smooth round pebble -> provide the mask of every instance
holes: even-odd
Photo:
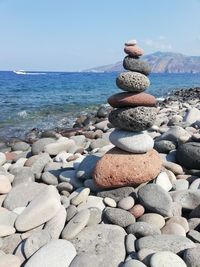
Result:
[[[186,236],[186,234],[185,230],[180,224],[174,223],[169,223],[165,225],[161,230],[162,234],[166,234],[177,235]]]
[[[150,262],[150,266],[153,267],[187,267],[187,266],[183,260],[180,257],[173,253],[168,251],[161,251],[163,252],[158,252],[152,255]]]
[[[119,209],[120,208],[126,210],[128,210],[132,208],[134,206],[135,202],[133,198],[134,197],[129,196],[125,198],[124,198],[119,201],[117,205]]]
[[[165,223],[165,221],[164,217],[159,214],[155,213],[145,213],[145,214],[141,216],[138,220],[140,222],[145,222],[150,224],[160,229],[164,227]]]
[[[189,231],[189,225],[187,219],[183,218],[185,217],[178,216],[174,216],[168,219],[170,220],[167,220],[166,225],[170,224],[171,223],[175,223],[179,224],[184,228],[186,233]]]
[[[103,201],[104,201],[105,205],[107,205],[107,206],[115,208],[117,205],[115,200],[111,198],[107,197],[105,197]]]
[[[140,261],[135,259],[132,259],[128,261],[121,266],[123,267],[146,267],[146,265]]]
[[[136,204],[136,205],[132,207],[129,211],[136,219],[140,217],[144,214],[145,210],[143,206],[140,204]]]

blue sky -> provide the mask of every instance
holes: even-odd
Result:
[[[15,69],[69,71],[80,70],[96,66],[113,63],[120,60],[124,57],[123,48],[124,41],[131,39],[137,39],[139,43],[145,50],[146,54],[158,51],[167,51],[180,52],[189,55],[200,55],[200,0],[169,0],[165,1],[157,0],[116,0],[0,0],[0,70],[11,70]]]

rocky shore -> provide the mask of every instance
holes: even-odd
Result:
[[[46,266],[53,267],[83,267],[135,267],[158,267],[162,266],[191,267],[198,267],[200,260],[200,111],[199,87],[191,90],[179,90],[168,96],[165,100],[154,103],[154,98],[143,93],[134,98],[131,92],[126,92],[126,101],[121,98],[113,101],[113,96],[109,102],[116,108],[121,108],[134,102],[137,106],[147,106],[156,110],[156,117],[154,121],[149,111],[142,119],[142,123],[151,119],[153,123],[140,129],[146,138],[142,139],[130,131],[130,136],[126,134],[126,138],[138,137],[134,141],[123,143],[120,139],[125,132],[116,132],[109,120],[114,107],[108,106],[101,106],[96,113],[78,117],[72,129],[58,131],[47,131],[37,134],[37,130],[28,134],[26,142],[14,139],[8,143],[0,142],[0,267],[42,267]],[[142,64],[143,75],[148,75],[149,71],[148,66]],[[103,185],[97,178],[107,174]],[[136,63],[136,67],[141,69],[141,64]],[[126,48],[126,52],[130,54],[130,47]],[[134,116],[135,124],[139,116]],[[114,154],[109,151],[118,150]],[[135,183],[137,177],[141,179]],[[142,49],[136,52],[143,53]]]

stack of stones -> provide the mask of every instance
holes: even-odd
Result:
[[[144,51],[136,45],[135,39],[125,43],[124,52],[129,55],[125,57],[123,63],[124,67],[127,71],[119,74],[116,80],[116,83],[119,88],[125,92],[112,95],[108,100],[108,102],[114,109],[109,115],[109,122],[116,128],[110,135],[110,141],[115,147],[106,153],[97,164],[94,173],[93,177],[97,185],[104,188],[117,187],[129,185],[133,185],[136,186],[154,179],[159,173],[161,169],[161,160],[159,154],[153,149],[154,145],[154,141],[147,131],[155,122],[157,112],[156,106],[156,99],[151,95],[143,92],[149,87],[150,82],[147,76],[150,74],[151,68],[147,63],[138,58],[143,55]]]

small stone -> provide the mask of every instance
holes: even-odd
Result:
[[[128,261],[123,264],[122,267],[148,267],[140,261],[135,259],[132,259]]]
[[[175,173],[173,174],[180,175],[184,173],[182,166],[180,166],[180,165],[173,162],[165,161],[164,160],[163,165],[167,170],[173,171],[171,172]]]
[[[120,130],[116,129],[110,134],[109,138],[111,143],[117,147],[125,151],[130,152],[135,154],[140,153],[145,153],[153,149],[154,143],[153,139],[147,134],[145,133],[135,133],[128,131]]]
[[[165,225],[161,230],[162,234],[168,234],[175,235],[186,236],[186,234],[185,230],[180,224],[174,223],[169,223]]]
[[[129,108],[124,108],[116,109],[110,112],[109,117],[108,117],[110,122],[114,127],[122,129],[128,131],[136,131],[136,132],[145,130],[149,128],[153,125],[156,118],[156,108],[152,107],[148,107],[140,106],[139,107]]]
[[[105,206],[103,200],[103,198],[90,195],[89,197],[88,195],[87,201],[85,203],[81,203],[77,208],[78,208],[78,211],[85,209],[90,209],[88,208],[94,207],[98,208],[102,211],[104,210]]]
[[[177,191],[186,190],[189,188],[189,182],[186,180],[180,179],[182,180],[177,180],[173,182],[173,190]]]
[[[6,194],[10,191],[12,187],[11,188],[11,184],[8,177],[6,175],[2,174],[0,174],[0,194]]]
[[[113,148],[104,155],[100,161],[98,161],[93,174],[93,178],[98,186],[104,188],[117,187],[121,186],[134,185],[138,185],[145,182],[149,181],[153,179],[157,176],[160,171],[161,167],[161,160],[158,153],[154,150],[151,150],[144,154],[134,154],[126,152],[117,148]],[[152,160],[154,163],[152,166]]]
[[[134,235],[138,238],[140,238],[145,236],[154,235],[152,236],[161,234],[160,229],[146,222],[136,222],[128,226],[126,231],[130,234],[130,233]]]
[[[70,148],[74,146],[75,146],[75,141],[70,139],[66,139],[68,140],[58,140],[57,142],[48,144],[44,147],[44,151],[50,155],[52,156],[56,156],[59,153],[63,151],[69,151]]]
[[[164,133],[163,133],[159,139],[160,140],[168,140],[174,142],[182,143],[183,141],[186,142],[191,138],[191,134],[189,134],[186,130],[179,126],[171,126],[169,130]]]
[[[189,231],[189,226],[188,222],[184,217],[178,216],[174,216],[168,219],[170,220],[167,220],[166,225],[173,223],[180,224],[184,229],[186,233]]]
[[[45,230],[47,230],[51,237],[51,239],[57,239],[59,238],[62,231],[65,225],[66,219],[66,215],[67,215],[65,207],[62,204],[59,210],[54,217],[47,222],[46,223],[44,229]]]
[[[137,249],[140,250],[145,248],[150,249],[157,251],[170,251],[174,253],[178,253],[182,252],[186,249],[195,247],[195,244],[189,239],[185,237],[177,235],[167,235],[161,234],[163,235],[159,235],[149,236],[143,237],[137,240],[136,245]]]
[[[135,245],[136,237],[132,234],[128,234],[126,237],[126,243],[125,241],[126,246],[126,250],[127,254],[129,254],[136,251]]]
[[[188,169],[200,169],[200,144],[195,142],[190,142],[180,145],[177,151],[177,159],[179,163],[183,166]]]
[[[50,242],[51,238],[51,237],[47,230],[41,230],[41,231],[34,233],[29,237],[26,240],[24,246],[24,252],[27,259],[29,258],[37,251],[43,246]]]
[[[15,228],[12,226],[8,225],[0,224],[0,238],[3,237],[5,237],[11,235],[15,233]]]
[[[125,41],[125,46],[133,46],[137,44],[137,41],[135,39],[131,39],[133,40],[130,40],[126,42]]]
[[[151,224],[153,226],[157,227],[159,229],[163,228],[165,224],[165,220],[164,217],[156,213],[145,213],[145,214],[141,216],[138,220],[140,222],[145,222]]]
[[[193,107],[187,111],[183,119],[184,122],[190,124],[190,125],[198,121],[200,121],[200,110],[195,107]]]
[[[135,45],[134,46],[130,45],[132,46],[128,45],[130,46],[125,46],[124,51],[124,52],[130,56],[134,57],[138,57],[143,55],[144,54],[144,50],[139,47]]]
[[[45,183],[49,185],[58,185],[58,178],[50,172],[44,172],[41,177],[41,180]]]
[[[4,254],[6,255],[0,255],[0,267],[20,267],[21,265],[21,261],[17,256],[9,254]]]
[[[124,198],[119,201],[117,205],[119,209],[120,208],[125,210],[129,210],[134,206],[135,202],[133,198],[134,197],[129,196],[125,198]]]
[[[119,88],[125,91],[136,93],[138,93],[142,92],[149,87],[150,83],[149,79],[143,74],[136,72],[132,72],[128,71],[130,72],[123,72],[119,74],[116,80],[116,83]]]
[[[107,220],[113,224],[115,224],[120,226],[124,228],[131,224],[133,224],[135,222],[135,218],[134,217],[130,212],[117,208],[107,208],[104,212],[104,216]]]
[[[158,252],[156,253],[152,256],[150,261],[151,267],[158,267],[162,266],[169,267],[173,266],[180,267],[187,267],[187,266],[183,260],[180,257],[173,253],[169,251],[161,251],[163,252]]]
[[[184,253],[184,254],[183,258],[188,267],[197,267],[199,266],[200,258],[200,248],[199,246],[195,248],[187,249]]]
[[[90,212],[90,216],[89,220],[87,224],[87,226],[98,225],[102,220],[102,211],[98,208],[94,207],[90,207],[92,208],[89,208]]]
[[[46,266],[57,267],[69,267],[72,261],[76,255],[76,251],[74,247],[70,241],[64,240],[58,239],[60,240],[53,240],[38,250],[28,261],[25,265],[25,267],[42,267]]]
[[[170,192],[170,194],[174,202],[180,203],[183,206],[181,207],[189,210],[192,210],[196,208],[199,204],[200,206],[200,191],[198,190],[192,190],[188,189],[190,190],[185,190]]]
[[[14,143],[11,147],[13,151],[25,151],[29,149],[30,147],[30,145],[25,142],[19,141],[21,142]]]
[[[51,143],[54,143],[55,141],[55,139],[53,138],[42,138],[33,143],[32,148],[32,153],[33,155],[37,155],[44,151],[45,146]]]
[[[117,205],[115,200],[111,198],[107,197],[105,197],[104,200],[105,205],[107,205],[107,206],[115,208]]]
[[[145,210],[143,206],[139,204],[136,204],[136,205],[132,207],[129,211],[135,218],[139,218],[140,217],[144,214]]]
[[[12,188],[10,192],[7,195],[4,201],[3,206],[9,210],[13,210],[18,207],[25,207],[36,195],[46,187],[45,185],[33,182],[29,182],[27,183],[22,183]]]
[[[145,208],[153,212],[155,212],[161,215],[166,216],[171,216],[172,200],[171,196],[161,187],[159,185],[153,184],[147,184],[139,189],[138,194],[139,200],[142,205],[144,205]]]
[[[80,211],[67,223],[67,224],[63,230],[62,233],[62,239],[66,239],[69,240],[74,238],[80,231],[84,229],[88,222],[90,217],[90,213],[89,209],[85,209]]]
[[[152,256],[155,252],[154,250],[146,248],[144,248],[142,249],[137,252],[138,258],[138,259],[148,266],[150,266],[150,260]]]
[[[77,206],[82,203],[87,201],[87,199],[90,193],[90,189],[88,188],[84,188],[79,194],[71,199],[71,204],[75,205],[76,206]]]
[[[41,173],[43,170],[45,166],[51,159],[49,156],[49,154],[45,153],[41,153],[41,154],[33,156],[27,160],[26,161],[25,166],[31,167],[31,171],[35,174]]]
[[[118,202],[122,199],[130,195],[133,195],[134,193],[134,188],[132,187],[122,187],[120,188],[119,188],[103,191],[97,193],[97,196],[100,197],[104,198],[107,197],[111,198],[117,202]]]
[[[166,140],[162,140],[160,141],[156,141],[154,144],[154,149],[160,153],[164,153],[167,154],[171,151],[175,149],[176,149],[176,143],[172,141]]]
[[[83,184],[80,178],[79,180],[76,176],[76,174],[75,170],[68,170],[61,172],[61,174],[59,176],[60,181],[62,182],[66,182],[70,183],[73,187],[78,188],[83,186]]]
[[[200,233],[198,231],[194,230],[190,230],[187,234],[188,238],[194,242],[196,243],[200,243]]]
[[[6,161],[6,157],[4,153],[0,152],[0,166],[2,166]]]
[[[48,221],[55,216],[58,211],[59,210],[61,205],[60,202],[60,197],[56,189],[52,186],[48,186],[48,187],[39,193],[29,204],[25,209],[17,218],[16,223],[15,221],[15,226],[18,231],[26,231],[34,228]]]
[[[157,177],[155,181],[156,184],[160,186],[166,191],[168,192],[169,191],[172,189],[172,183],[171,183],[167,173],[165,172],[161,172]]]

